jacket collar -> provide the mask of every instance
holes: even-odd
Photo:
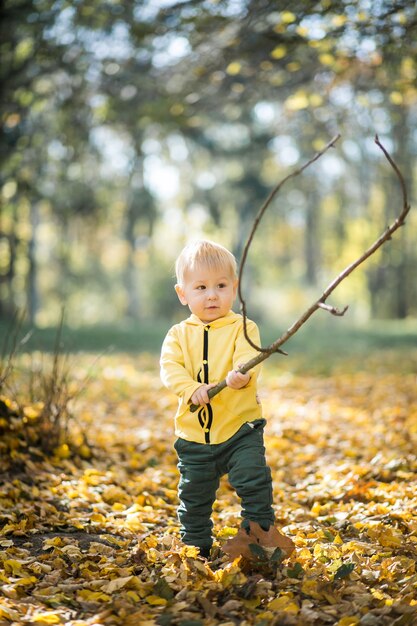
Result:
[[[209,323],[206,323],[200,320],[197,316],[193,314],[184,321],[185,324],[194,325],[205,327],[206,326],[210,326],[210,328],[220,328],[232,324],[241,319],[242,316],[230,310],[224,317],[221,317]]]

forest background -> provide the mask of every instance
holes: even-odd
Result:
[[[417,14],[414,2],[358,1],[282,2],[201,0],[173,1],[21,0],[3,3],[1,25],[1,98],[0,317],[7,321],[16,309],[26,310],[30,324],[40,327],[57,326],[63,306],[68,327],[98,326],[142,330],[142,339],[160,338],[170,322],[184,316],[173,289],[175,256],[188,239],[202,236],[215,239],[232,248],[238,259],[256,213],[273,186],[340,132],[342,136],[336,147],[282,190],[267,214],[249,255],[244,288],[249,301],[248,314],[266,327],[283,325],[307,306],[338,273],[381,233],[400,208],[401,198],[397,179],[373,141],[376,132],[403,172],[413,206],[417,143]],[[335,304],[350,304],[351,323],[380,319],[414,319],[417,314],[417,217],[412,210],[405,226],[389,244],[337,290]]]
[[[122,626],[276,626],[318,626],[410,626],[415,623],[417,578],[416,456],[417,432],[417,221],[415,184],[417,141],[417,8],[412,0],[280,0],[3,0],[0,9],[0,163],[0,486],[0,624],[50,624]],[[266,447],[273,478],[277,523],[297,546],[287,562],[262,558],[252,566],[225,560],[220,547],[240,526],[240,503],[226,481],[221,483],[214,509],[215,550],[209,563],[201,560],[194,549],[181,547],[176,516],[178,471],[173,446],[173,420],[177,399],[161,386],[157,357],[166,328],[186,315],[174,295],[174,260],[188,238],[214,238],[232,249],[239,260],[256,213],[276,184],[322,149],[339,132],[342,138],[299,176],[291,178],[273,200],[257,232],[245,266],[243,288],[249,316],[259,322],[263,344],[270,343],[323,293],[323,289],[391,224],[403,206],[399,179],[373,140],[376,133],[404,175],[411,207],[404,226],[331,294],[331,305],[350,310],[339,320],[320,310],[285,347],[290,354],[266,360],[259,391],[267,420]]]

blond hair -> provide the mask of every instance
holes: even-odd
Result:
[[[175,266],[176,275],[178,284],[183,285],[187,271],[203,266],[211,270],[216,270],[223,269],[234,279],[237,275],[237,265],[236,260],[231,252],[221,245],[208,240],[200,240],[188,243],[178,257]]]

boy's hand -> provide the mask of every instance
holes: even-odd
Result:
[[[216,383],[212,383],[210,384],[202,384],[192,395],[190,399],[191,404],[198,405],[205,405],[209,403],[210,399],[208,395],[208,390],[216,386]]]
[[[236,370],[230,370],[226,377],[226,382],[228,387],[235,389],[239,389],[247,385],[250,379],[250,374],[248,373],[243,374]],[[242,364],[239,364],[238,367],[242,367]]]

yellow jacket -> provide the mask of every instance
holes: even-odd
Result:
[[[175,435],[192,442],[218,444],[231,438],[245,422],[252,421],[261,417],[262,411],[256,395],[256,382],[260,366],[251,371],[251,379],[244,388],[237,390],[227,387],[211,399],[210,404],[205,407],[201,407],[193,414],[189,409],[191,396],[202,383],[216,383],[224,379],[229,371],[246,362],[258,354],[249,344],[244,337],[242,316],[231,311],[227,315],[210,323],[206,324],[193,314],[187,319],[171,328],[163,343],[160,362],[161,368],[161,378],[164,385],[179,397],[179,404],[175,419]],[[252,320],[247,321],[248,336],[259,345],[260,341],[258,328]]]

